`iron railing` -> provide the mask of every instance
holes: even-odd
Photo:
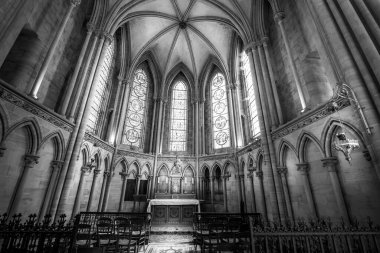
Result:
[[[300,220],[296,222],[287,222],[286,224],[272,223],[263,223],[258,226],[251,219],[251,240],[253,253],[309,253],[343,253],[347,252],[354,253],[380,252],[380,227],[374,225],[370,219],[364,224],[359,224],[358,222],[348,225],[343,222],[339,224],[334,224],[328,219],[320,219],[315,221],[311,220],[310,221]]]

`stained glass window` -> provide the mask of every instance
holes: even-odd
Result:
[[[224,76],[220,73],[217,73],[212,80],[211,86],[212,106],[213,133],[214,144],[214,148],[217,149],[231,146],[230,145],[230,137],[229,120],[227,98],[226,85]]]
[[[89,131],[94,134],[99,134],[101,120],[104,115],[106,107],[107,95],[109,91],[109,86],[107,86],[108,82],[109,82],[110,76],[114,55],[114,50],[115,46],[113,41],[107,49],[104,61],[103,60],[102,67],[100,73],[99,80],[96,84],[96,90],[89,116],[87,127]]]
[[[253,82],[252,78],[250,65],[248,56],[244,51],[242,57],[243,70],[245,81],[247,96],[246,100],[248,104],[248,109],[250,124],[251,131],[252,137],[256,137],[260,135],[260,129],[256,106],[255,95],[253,86]]]
[[[122,143],[133,146],[137,147],[141,147],[142,143],[142,133],[144,126],[144,119],[147,93],[148,79],[145,71],[141,69],[137,69],[134,74],[134,80],[130,91],[130,95],[128,105],[127,115],[126,117]]]
[[[186,151],[187,129],[187,87],[185,83],[179,80],[174,86],[172,92],[171,110],[170,127],[170,144],[169,142],[170,151]]]

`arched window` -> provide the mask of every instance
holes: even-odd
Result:
[[[213,131],[214,149],[224,148],[226,147],[230,147],[230,139],[229,118],[226,87],[225,78],[221,73],[217,73],[212,80],[211,87],[212,114]]]
[[[186,151],[187,129],[187,112],[188,102],[187,104],[188,97],[188,93],[186,84],[182,81],[178,81],[174,86],[172,90],[171,112],[170,123],[170,140],[169,147],[170,151]]]
[[[257,112],[256,103],[255,99],[256,99],[254,91],[253,82],[249,60],[248,55],[244,52],[243,51],[242,60],[243,70],[245,83],[246,91],[246,99],[248,106],[248,110],[250,125],[251,135],[252,137],[256,137],[260,135],[260,129],[258,117]]]
[[[97,86],[95,88],[96,90],[89,116],[88,124],[87,125],[89,132],[94,133],[92,134],[100,135],[101,127],[105,117],[107,102],[109,96],[111,85],[108,85],[112,79],[111,72],[113,63],[115,47],[114,39],[107,49],[100,73],[100,77],[98,83],[94,84]]]
[[[122,143],[128,145],[137,147],[141,147],[142,143],[144,124],[144,120],[146,104],[147,90],[148,84],[148,80],[146,72],[142,69],[137,69],[134,74],[134,79],[130,93],[126,118],[124,130]]]

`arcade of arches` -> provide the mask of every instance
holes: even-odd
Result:
[[[3,0],[0,6],[0,123],[0,211],[11,213],[37,213],[40,217],[65,213],[71,217],[81,211],[139,212],[146,210],[149,199],[175,198],[200,200],[201,211],[224,212],[258,212],[267,220],[328,217],[334,220],[362,220],[369,216],[380,223],[380,2],[375,0],[121,0]]]

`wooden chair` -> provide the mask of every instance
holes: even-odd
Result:
[[[144,218],[142,217],[137,217],[135,218],[130,218],[131,225],[132,229],[132,240],[135,240],[137,243],[137,247],[136,252],[138,252],[140,246],[142,246],[145,252],[146,248],[146,240],[147,232],[145,226],[146,223]]]
[[[225,230],[225,224],[222,222],[210,222],[208,226],[208,231],[207,235],[203,236],[203,242],[201,250],[203,252],[205,252],[205,250],[208,250],[208,252],[219,252],[224,251],[224,247],[222,246],[226,245],[226,239],[227,233]]]
[[[97,242],[97,246],[111,252],[115,249],[115,243],[116,241],[113,229],[113,222],[111,218],[105,217],[101,217],[97,220],[96,225],[96,230],[97,230],[96,234]]]
[[[92,239],[91,226],[90,224],[79,224],[77,230],[75,241],[75,247],[76,249],[81,248],[88,248],[93,247],[96,241]]]
[[[129,219],[121,217],[115,219],[115,234],[117,239],[116,244],[116,248],[117,252],[136,252],[137,248],[138,248],[137,241],[132,238],[133,231],[131,223]]]

